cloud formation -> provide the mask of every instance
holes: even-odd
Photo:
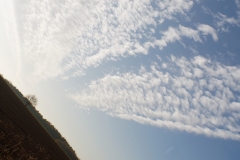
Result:
[[[212,14],[215,19],[215,25],[206,21],[186,23],[190,20],[190,13],[194,5],[194,0],[165,0],[153,1],[149,0],[135,1],[121,0],[117,1],[109,0],[98,1],[94,0],[88,0],[78,1],[74,0],[54,1],[39,1],[33,0],[24,2],[21,7],[23,9],[18,11],[21,23],[18,27],[21,37],[24,65],[26,61],[32,64],[33,77],[38,80],[60,77],[83,76],[88,68],[96,67],[108,61],[114,61],[132,56],[145,55],[149,54],[149,49],[157,47],[161,50],[171,44],[177,42],[184,44],[184,40],[188,39],[196,43],[188,48],[196,54],[199,54],[197,43],[205,43],[208,38],[216,42],[220,39],[219,31],[226,31],[226,24],[239,25],[239,18],[232,18],[222,13]],[[209,136],[239,140],[240,98],[239,94],[240,66],[228,66],[197,55],[189,59],[185,57],[171,56],[167,57],[171,60],[165,62],[161,61],[161,56],[157,56],[158,61],[150,66],[141,67],[138,73],[130,72],[106,75],[102,78],[92,81],[87,89],[70,96],[83,108],[89,108],[94,107],[114,116],[160,127],[165,127]],[[178,19],[184,19],[181,24]],[[238,7],[239,0],[235,0]]]
[[[176,21],[176,16],[182,15],[183,17],[187,17],[187,12],[191,9],[194,4],[192,0],[174,0],[152,1],[147,0],[139,1],[124,1],[126,0],[114,1],[110,0],[98,1],[93,0],[89,1],[84,1],[67,0],[63,1],[27,1],[23,4],[21,13],[22,33],[24,57],[32,64],[34,64],[34,70],[33,74],[39,79],[45,79],[68,75],[79,76],[85,74],[85,70],[90,67],[95,67],[107,61],[116,60],[124,57],[133,56],[140,54],[148,54],[148,48],[144,44],[147,42],[153,43],[155,40],[154,33],[159,32],[156,28],[157,25],[162,24],[166,20]]]
[[[171,55],[169,62],[165,63],[160,62],[152,64],[149,69],[142,66],[138,73],[126,72],[128,73],[119,73],[115,75],[107,75],[100,79],[92,81],[88,88],[78,93],[70,96],[79,104],[79,107],[87,109],[94,108],[103,111],[112,116],[135,121],[144,124],[148,124],[159,127],[164,127],[214,137],[227,139],[240,140],[240,128],[239,124],[240,116],[240,68],[235,66],[227,66],[200,56],[196,56],[190,59],[183,57],[178,58]]]
[[[168,30],[164,31],[161,32],[163,36],[162,35],[161,39],[157,40],[156,39],[154,43],[147,42],[149,43],[145,43],[145,45],[149,47],[149,46],[154,47],[155,45],[162,49],[168,45],[168,43],[172,43],[176,41],[181,41],[183,37],[186,37],[191,39],[195,41],[196,42],[202,42],[202,40],[200,37],[201,34],[200,33],[205,36],[209,34],[212,35],[213,40],[216,41],[218,40],[218,37],[216,32],[215,29],[208,25],[204,24],[200,24],[196,27],[198,28],[195,30],[191,28],[180,25],[179,26],[178,28],[169,27]]]
[[[204,24],[200,24],[199,26],[198,24],[198,30],[202,32],[203,35],[207,35],[210,34],[215,42],[216,40],[217,42],[218,38],[217,34],[215,30],[216,29],[214,29],[208,25]]]
[[[240,27],[240,11],[238,8],[236,11],[236,15],[235,17],[231,15],[231,17],[229,17],[223,13],[219,12],[215,13],[208,8],[206,7],[202,7],[203,11],[207,14],[211,15],[214,19],[214,23],[217,28],[217,31],[225,32],[229,32],[229,28],[233,26],[237,26]],[[236,4],[239,9],[240,7],[239,8],[240,5],[239,0],[235,0],[235,4]]]

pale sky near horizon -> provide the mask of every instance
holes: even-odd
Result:
[[[39,100],[37,108],[66,138],[82,160],[144,160],[148,159],[157,160],[227,159],[236,160],[240,159],[239,149],[240,135],[240,0],[109,0],[51,0],[12,0],[6,1],[0,0],[0,73],[9,80],[24,94],[35,94]]]

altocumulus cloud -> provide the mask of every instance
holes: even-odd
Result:
[[[126,72],[128,73],[119,73],[115,75],[106,75],[102,78],[93,81],[89,84],[88,88],[76,94],[70,95],[79,105],[79,106],[86,109],[93,108],[103,111],[112,116],[135,121],[144,124],[149,124],[154,126],[163,127],[209,136],[227,139],[240,140],[240,128],[239,124],[240,116],[240,97],[239,93],[240,87],[240,67],[227,66],[200,56],[196,56],[189,59],[182,57],[178,58],[172,55],[169,59],[169,61],[164,63],[160,62],[152,64],[149,68],[141,67],[138,73]]]
[[[225,31],[226,25],[239,26],[239,12],[237,17],[228,17],[220,13],[211,13],[215,19],[215,23],[203,24],[197,22],[189,27],[188,23],[179,24],[177,19],[180,17],[188,21],[191,10],[195,1],[191,0],[166,0],[152,1],[148,0],[136,1],[120,0],[116,1],[112,0],[85,0],[43,1],[34,0],[23,2],[16,14],[22,18],[16,26],[20,32],[19,37],[23,45],[20,50],[23,54],[22,61],[31,63],[33,70],[32,75],[35,80],[39,80],[60,77],[83,76],[88,68],[98,66],[108,61],[114,61],[133,56],[149,54],[149,49],[157,47],[161,50],[171,43],[178,41],[184,44],[184,39],[190,39],[197,43],[203,43],[209,35],[215,42],[219,40],[218,31]],[[209,136],[239,140],[240,100],[239,92],[240,88],[240,66],[228,66],[197,55],[191,58],[177,57],[171,55],[168,61],[162,62],[159,55],[158,61],[149,66],[142,66],[138,73],[132,72],[113,74],[108,74],[101,78],[92,81],[86,89],[76,94],[70,95],[81,107],[86,109],[94,107],[113,116],[159,127],[165,127]],[[178,25],[170,26],[165,24],[170,21]],[[240,0],[234,0],[239,8]],[[161,24],[164,28],[158,28]]]
[[[21,19],[21,37],[23,44],[24,59],[34,65],[33,68],[33,76],[38,80],[52,78],[60,76],[81,76],[85,74],[85,70],[90,67],[96,67],[104,62],[141,54],[148,54],[149,47],[157,45],[166,46],[168,42],[162,44],[156,44],[157,40],[153,35],[160,30],[156,30],[157,26],[167,20],[176,20],[176,16],[181,16],[187,18],[187,13],[195,3],[191,0],[172,0],[152,1],[148,0],[138,1],[127,1],[123,0],[115,1],[109,0],[97,1],[93,0],[79,1],[72,0],[58,1],[26,1],[21,5],[22,10],[18,12]],[[197,36],[194,39],[199,40]]]

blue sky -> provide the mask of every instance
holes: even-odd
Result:
[[[239,159],[240,121],[240,43],[240,0],[165,0],[153,1],[149,0],[135,1],[121,0],[117,1],[107,0],[98,1],[94,0],[37,1],[13,0],[6,2],[1,1],[0,8],[0,72],[25,94],[36,94],[39,100],[37,108],[49,121],[55,125],[71,144],[80,158],[90,160],[98,159],[102,160],[123,159],[139,160],[143,159],[179,159],[183,160],[198,159]]]

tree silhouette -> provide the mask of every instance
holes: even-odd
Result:
[[[27,104],[25,105],[31,105],[35,107],[36,106],[38,101],[36,96],[34,95],[28,95],[25,97],[27,101]]]

